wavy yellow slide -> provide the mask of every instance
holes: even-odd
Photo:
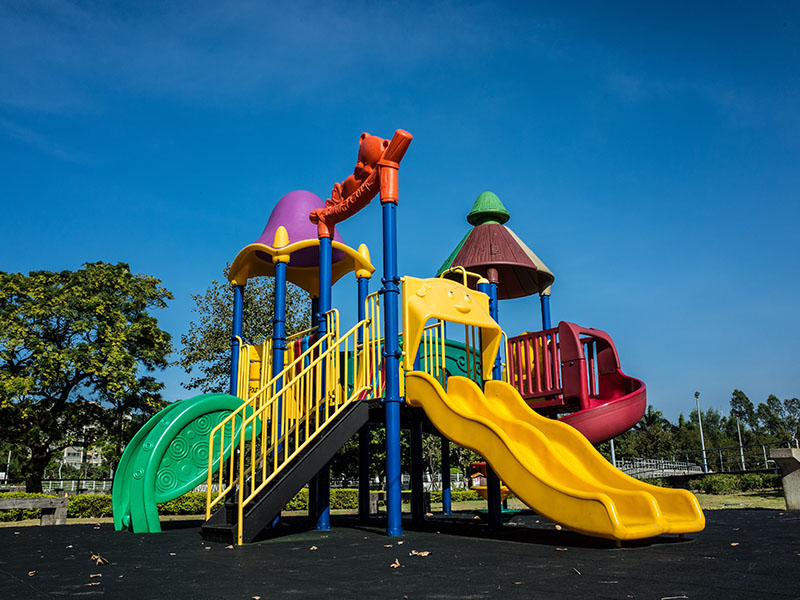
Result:
[[[439,431],[455,442],[482,454],[498,475],[520,500],[547,518],[583,534],[619,540],[640,539],[667,533],[679,534],[701,531],[705,524],[705,518],[695,497],[687,491],[661,488],[643,483],[617,470],[600,455],[582,434],[567,424],[545,418],[532,411],[514,388],[503,382],[487,381],[485,394],[475,383],[465,377],[449,377],[447,393],[429,374],[417,371],[406,372],[406,401],[413,406],[422,407]]]

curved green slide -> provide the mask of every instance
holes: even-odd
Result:
[[[205,394],[175,402],[162,410],[145,423],[126,447],[115,474],[112,489],[112,503],[115,530],[128,530],[136,533],[161,532],[157,505],[185,494],[206,480],[208,472],[208,438],[211,431],[232,412],[242,405],[242,400],[229,394]],[[226,440],[233,440],[234,446],[238,441],[238,430],[232,435],[227,431]],[[229,442],[223,452],[223,460],[230,455],[231,447]],[[215,468],[219,463],[219,458],[214,463]]]

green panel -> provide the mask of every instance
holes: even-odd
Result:
[[[231,410],[222,410],[207,413],[191,421],[168,443],[166,451],[157,469],[155,484],[156,503],[166,502],[190,491],[198,485],[206,481],[208,472],[208,437],[213,428],[230,415]],[[227,427],[225,439],[231,440],[230,432],[231,427]],[[230,449],[228,445],[225,455],[229,454]]]
[[[112,486],[112,507],[115,530],[130,529],[130,468],[147,436],[158,423],[172,411],[179,407],[182,401],[176,401],[160,411],[145,423],[126,446],[116,470]]]
[[[467,353],[465,344],[451,339],[445,339],[445,370],[448,376],[461,376],[476,379],[467,370]],[[472,358],[470,362],[473,373],[481,374],[480,365],[480,353],[476,352],[474,358],[477,358],[478,366],[476,369]],[[421,344],[419,353],[422,366],[426,357],[425,350],[425,346]]]
[[[206,394],[174,403],[157,414],[144,425],[126,449],[115,477],[112,494],[115,528],[141,532],[157,532],[161,530],[158,518],[157,504],[173,499],[191,490],[206,479],[208,470],[208,437],[212,429],[243,403],[239,398],[226,394]],[[230,455],[232,438],[234,448],[240,439],[238,435],[231,436],[229,429],[226,433],[227,443],[223,453],[223,460]],[[246,439],[250,439],[251,433],[248,428]],[[256,421],[256,429],[260,429],[260,423]],[[213,466],[220,464],[218,457]]]

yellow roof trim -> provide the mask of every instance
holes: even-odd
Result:
[[[237,255],[231,267],[228,277],[229,281],[235,285],[245,285],[249,279],[261,276],[274,276],[275,272],[274,264],[258,257],[255,252],[261,252],[273,256],[291,254],[305,248],[319,246],[319,239],[311,239],[298,241],[277,249],[263,244],[254,243],[243,248]],[[365,270],[372,274],[375,270],[368,257],[361,254],[356,250],[340,242],[332,241],[332,249],[341,251],[345,254],[345,258],[332,264],[332,283],[336,282],[345,275],[356,270]],[[290,260],[287,270],[287,280],[300,287],[313,296],[319,296],[319,267],[293,267]]]

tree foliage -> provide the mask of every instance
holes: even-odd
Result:
[[[713,408],[701,411],[704,442],[707,449],[739,446],[739,434],[744,445],[785,441],[800,438],[800,401],[796,398],[782,400],[772,395],[756,406],[741,389],[732,391],[729,414],[725,415]],[[669,422],[660,412],[649,406],[645,415],[635,428],[615,438],[615,447],[617,455],[645,457],[692,452],[701,448],[700,428],[697,410],[690,411],[688,419],[681,413],[676,424]],[[598,448],[609,456],[608,442]]]
[[[131,273],[128,264],[86,263],[77,271],[14,273],[0,273],[0,440],[22,447],[26,455],[22,467],[28,491],[40,491],[42,474],[53,455],[69,445],[89,445],[101,433],[110,440],[120,429],[106,431],[110,422],[124,420],[133,410],[151,414],[160,408],[160,382],[141,373],[165,367],[171,346],[169,334],[161,330],[150,310],[164,307],[172,295],[153,277]]]
[[[230,264],[223,271],[223,281],[213,280],[205,293],[191,295],[195,304],[193,311],[198,317],[189,323],[188,331],[181,335],[182,348],[178,363],[191,377],[184,387],[190,390],[198,390],[206,393],[227,391],[230,375],[231,335],[233,319],[233,287],[226,281]],[[274,277],[259,277],[250,280],[244,290],[243,343],[248,344],[259,344],[272,335],[274,307]],[[310,327],[310,300],[303,289],[288,283],[286,298],[286,328],[287,336]]]

